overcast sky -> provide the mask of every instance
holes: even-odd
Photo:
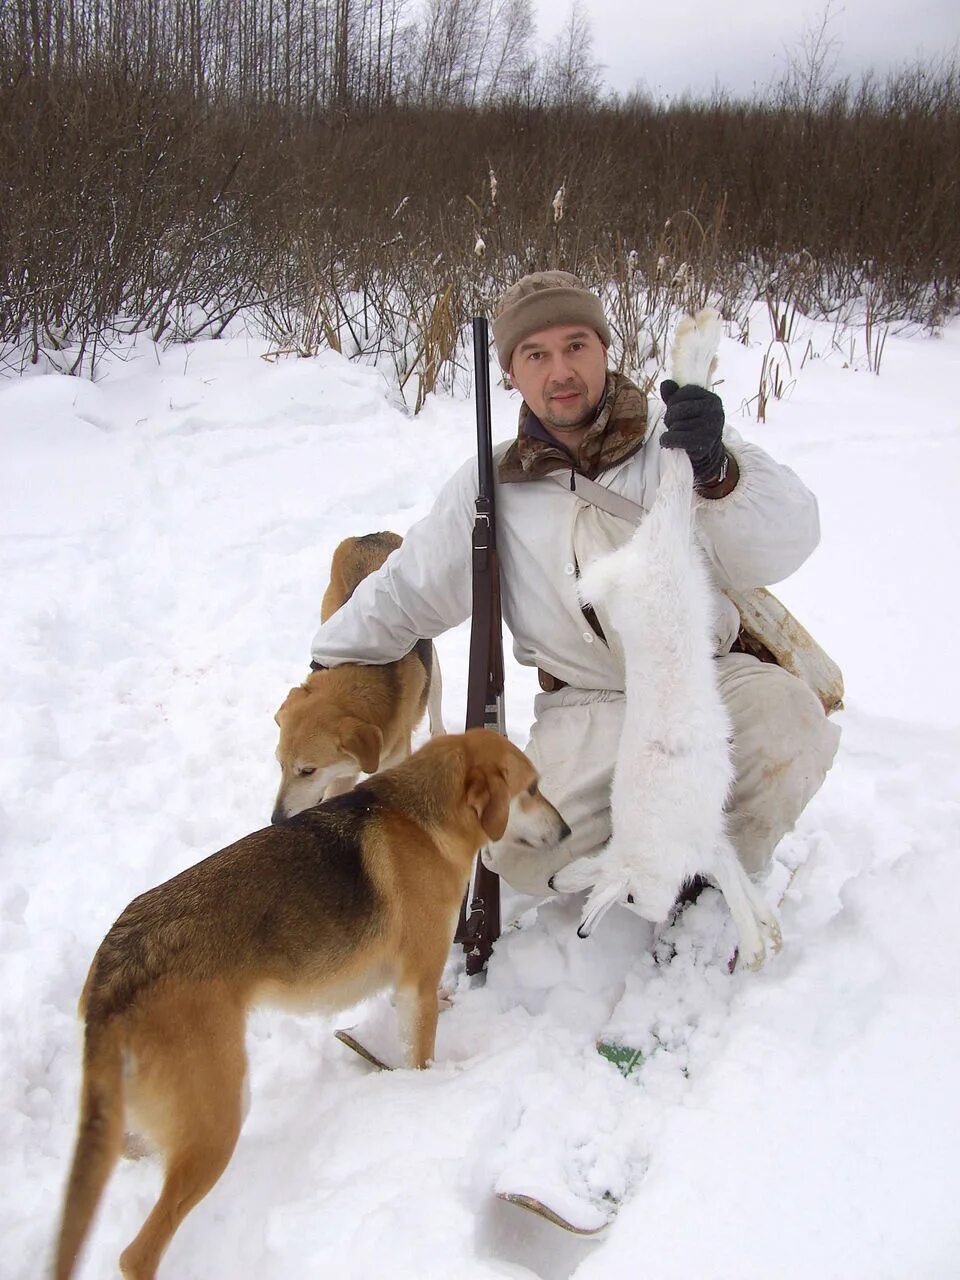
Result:
[[[676,97],[688,89],[695,97],[708,96],[717,84],[738,96],[748,96],[781,76],[786,64],[785,49],[796,49],[806,28],[818,28],[825,12],[824,0],[737,0],[737,4],[714,0],[582,0],[594,33],[594,57],[604,65],[605,85],[623,93],[642,85],[659,97]],[[834,0],[828,30],[836,45],[839,73],[856,76],[871,66],[880,72],[920,57],[925,60],[957,48],[960,41],[960,0]],[[546,43],[556,33],[569,13],[569,0],[536,0],[539,39]]]

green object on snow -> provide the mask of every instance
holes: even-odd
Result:
[[[606,1041],[598,1041],[597,1047],[598,1052],[618,1069],[624,1077],[631,1075],[643,1061],[643,1056],[641,1051],[633,1047]]]

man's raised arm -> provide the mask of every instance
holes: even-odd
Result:
[[[321,667],[334,667],[348,662],[377,665],[393,662],[407,654],[420,639],[431,639],[466,620],[471,611],[471,539],[476,491],[476,460],[466,462],[442,488],[429,514],[409,528],[401,547],[391,554],[381,569],[361,581],[348,601],[318,629],[311,647],[313,662]]]
[[[724,444],[737,463],[739,473],[735,488],[726,496],[699,504],[696,517],[703,545],[721,580],[738,589],[772,585],[790,576],[807,558],[819,542],[819,518],[816,498],[791,469],[777,462],[758,446],[746,442],[728,425],[724,434]]]

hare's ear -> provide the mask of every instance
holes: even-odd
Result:
[[[510,795],[505,779],[499,769],[476,766],[470,770],[466,778],[465,795],[466,802],[475,812],[482,828],[490,840],[495,842],[503,838],[509,817]]]
[[[612,905],[624,898],[628,886],[624,879],[618,878],[610,882],[597,884],[587,900],[577,935],[582,938],[587,938]]]

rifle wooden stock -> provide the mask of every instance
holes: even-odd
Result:
[[[486,319],[476,316],[473,321],[478,453],[478,492],[472,546],[473,603],[465,728],[488,727],[504,734],[503,700],[504,676],[499,574],[497,557],[489,373],[489,342]],[[499,877],[477,859],[472,894],[469,889],[463,904],[455,940],[463,945],[466,955],[466,972],[471,975],[481,972],[501,931]]]

